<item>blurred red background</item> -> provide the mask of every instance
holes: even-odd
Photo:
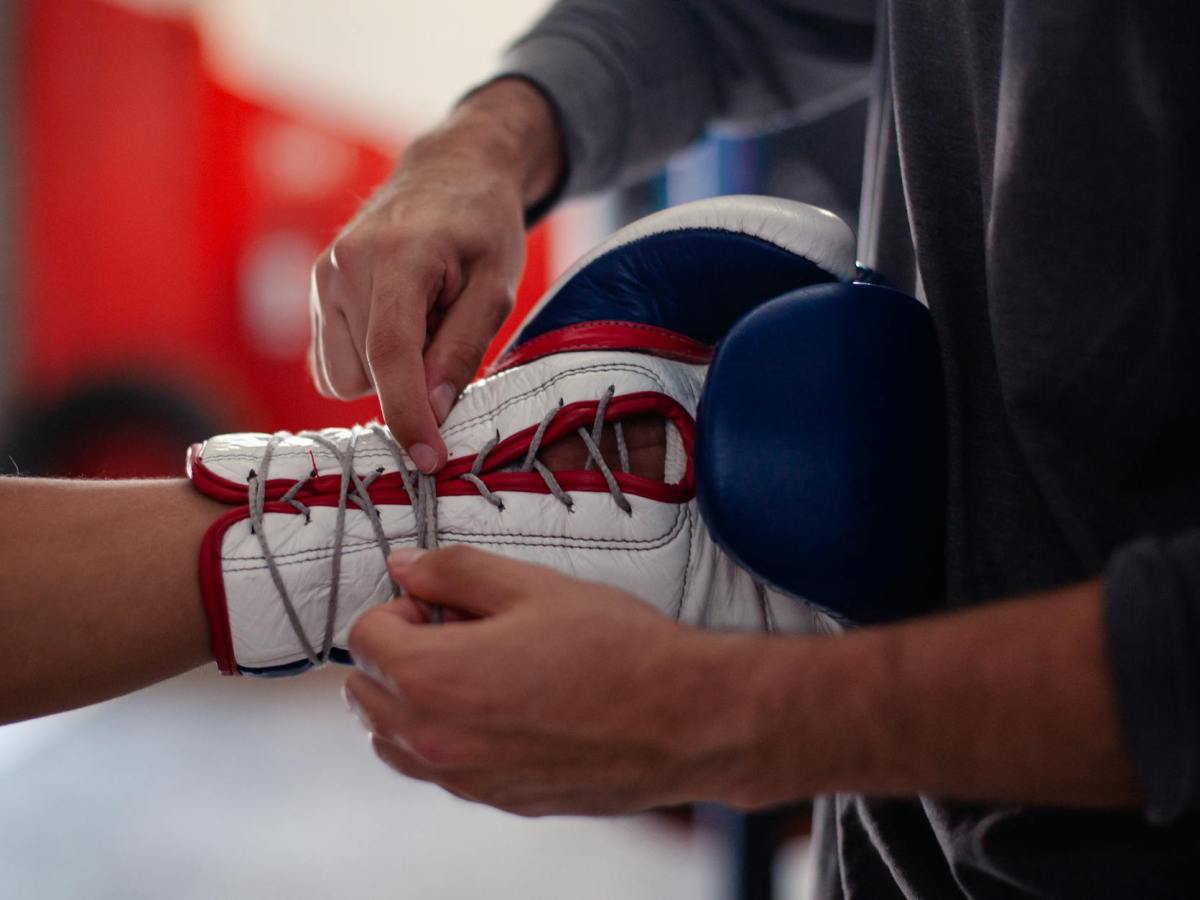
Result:
[[[21,307],[15,377],[25,410],[15,443],[17,465],[52,474],[124,476],[179,473],[185,444],[215,431],[294,429],[349,424],[379,415],[374,397],[347,404],[318,396],[306,370],[308,269],[314,258],[390,171],[399,146],[378,146],[337,126],[239,96],[212,75],[198,32],[189,18],[146,14],[95,0],[42,0],[27,7],[19,66],[23,89],[17,163],[24,176],[18,202]],[[544,227],[533,232],[516,314],[496,345],[546,286],[549,237]]]

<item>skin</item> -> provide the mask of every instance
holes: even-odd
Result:
[[[834,789],[893,794],[931,793],[976,801],[1129,806],[1140,797],[1118,730],[1102,630],[1102,586],[1098,581],[928,620],[830,638],[730,636],[697,632],[657,618],[636,600],[607,588],[463,548],[450,548],[421,556],[396,556],[393,575],[414,596],[368,613],[352,631],[351,648],[362,667],[347,682],[347,699],[371,732],[376,752],[396,770],[437,783],[457,794],[523,814],[617,812],[701,798],[753,808]],[[422,468],[440,468],[445,452],[434,429],[472,373],[508,308],[521,264],[521,211],[548,193],[563,172],[562,140],[552,111],[541,94],[522,82],[501,79],[468,98],[438,131],[414,145],[392,179],[318,262],[315,270],[313,372],[325,393],[348,396],[376,387],[391,428]],[[423,624],[430,603],[440,605],[458,620],[434,629]]]
[[[385,420],[420,470],[433,473],[444,465],[447,451],[437,428],[477,370],[488,344],[511,309],[524,261],[524,211],[550,192],[563,166],[561,140],[549,105],[538,91],[518,79],[503,79],[468,97],[438,129],[413,142],[392,176],[316,262],[312,272],[310,365],[317,388],[327,396],[350,398],[378,390]]]
[[[347,678],[346,697],[370,732],[377,754],[399,772],[439,784],[453,793],[525,815],[624,812],[692,800],[714,800],[750,809],[838,789],[901,796],[921,792],[972,801],[1102,807],[1132,807],[1141,797],[1120,735],[1103,637],[1101,583],[1094,580],[1040,595],[837,637],[718,634],[680,626],[629,594],[459,545],[434,552],[396,551],[389,566],[408,596],[363,615],[351,633],[350,647],[360,667]],[[79,482],[0,478],[0,508],[16,512],[0,517],[0,622],[0,724],[115,697],[201,665],[212,657],[196,577],[200,537],[226,507],[202,497],[183,481]],[[661,466],[662,430],[644,422],[629,431],[635,470],[646,474]],[[543,457],[555,469],[578,466],[579,447],[565,441]],[[453,613],[443,626],[426,623],[428,603]]]
[[[701,632],[666,620],[635,599],[602,585],[574,581],[552,571],[458,546],[432,552],[398,551],[391,560],[392,575],[413,597],[456,610],[467,620],[437,627],[425,624],[423,608],[409,598],[362,616],[349,641],[360,669],[347,680],[346,695],[382,760],[403,774],[438,784],[456,795],[524,815],[620,813],[702,798],[753,809],[835,790],[888,795],[928,794],[980,802],[1092,807],[1133,807],[1141,796],[1119,733],[1103,639],[1101,584],[1095,580],[1041,595],[896,626],[866,629],[838,637],[735,635]]]
[[[0,479],[0,584],[0,724],[94,703],[146,686],[211,661],[208,633],[197,580],[199,546],[205,529],[227,508],[198,494],[187,481],[71,481],[24,478]]]
[[[715,800],[750,809],[837,789],[887,795],[932,794],[964,800],[1092,807],[1133,807],[1142,797],[1120,735],[1103,635],[1103,585],[1098,581],[919,621],[825,637],[714,634],[680,626],[620,591],[463,547],[425,553],[399,552],[391,559],[392,574],[410,596],[362,616],[349,641],[360,667],[347,680],[346,697],[370,732],[375,750],[392,768],[469,798],[525,815],[622,812],[690,800]],[[522,263],[522,211],[548,192],[562,171],[562,147],[552,112],[540,94],[520,81],[498,81],[465,101],[442,127],[414,144],[392,178],[318,261],[313,271],[313,375],[323,393],[349,397],[377,388],[388,423],[420,467],[430,472],[446,462],[437,429],[509,308]],[[178,483],[72,483],[0,480],[0,525],[0,722],[101,700],[191,668],[208,659],[207,630],[194,577],[200,536],[222,508]],[[447,625],[427,624],[428,603],[454,611]]]
[[[0,631],[0,724],[83,706],[136,690],[211,661],[209,634],[197,577],[202,535],[229,507],[201,495],[186,480],[88,481],[0,477]],[[648,477],[662,476],[665,437],[661,419],[636,417],[623,423],[632,472]],[[542,449],[540,460],[554,472],[581,468],[587,456],[581,440],[572,436]],[[606,461],[615,468],[619,461],[613,429],[606,428],[599,443]]]

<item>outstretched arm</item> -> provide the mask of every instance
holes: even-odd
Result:
[[[0,675],[0,724],[85,705],[132,691],[210,661],[208,629],[200,598],[197,557],[204,531],[225,508],[197,492],[184,480],[88,481],[0,478]]]

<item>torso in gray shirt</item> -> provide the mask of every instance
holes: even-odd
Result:
[[[893,108],[881,102],[874,207],[864,219],[866,248],[911,247],[942,346],[949,414],[947,597],[956,606],[1011,596],[1100,574],[1128,543],[1150,533],[1177,538],[1159,562],[1176,582],[1200,584],[1200,305],[1188,278],[1200,241],[1192,188],[1198,166],[1196,36],[1182,3],[1055,0],[895,0],[873,57]],[[561,3],[515,51],[506,66],[542,84],[561,108],[573,162],[572,187],[583,190],[654,162],[713,117],[772,113],[869,78],[858,29],[872,16],[871,3]],[[1147,825],[1144,815],[952,806],[926,799],[879,801],[845,795],[825,801],[818,827],[823,897],[1200,897],[1200,824],[1187,797],[1166,828]],[[1114,645],[1119,693],[1153,708],[1159,692],[1186,692],[1199,684],[1200,607],[1189,593],[1197,618],[1174,646]],[[1160,654],[1181,660],[1174,674],[1138,681],[1138,654]],[[896,168],[903,176],[903,204],[880,201]],[[1159,597],[1125,597],[1152,617]],[[1180,742],[1200,740],[1181,725]],[[643,81],[662,96],[638,94]]]

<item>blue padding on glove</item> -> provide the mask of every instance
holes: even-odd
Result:
[[[566,325],[603,320],[617,320],[658,326],[708,344],[715,344],[741,316],[765,301],[796,288],[833,281],[835,277],[807,259],[754,236],[719,229],[691,228],[651,234],[605,253],[576,273],[522,328],[513,347]]]
[[[767,583],[804,598],[846,622],[872,623],[911,616],[938,606],[943,595],[944,411],[940,365],[931,318],[919,301],[891,289],[867,284],[830,284],[795,291],[759,307],[735,325],[717,349],[704,390],[698,417],[697,476],[702,515],[719,545]]]

